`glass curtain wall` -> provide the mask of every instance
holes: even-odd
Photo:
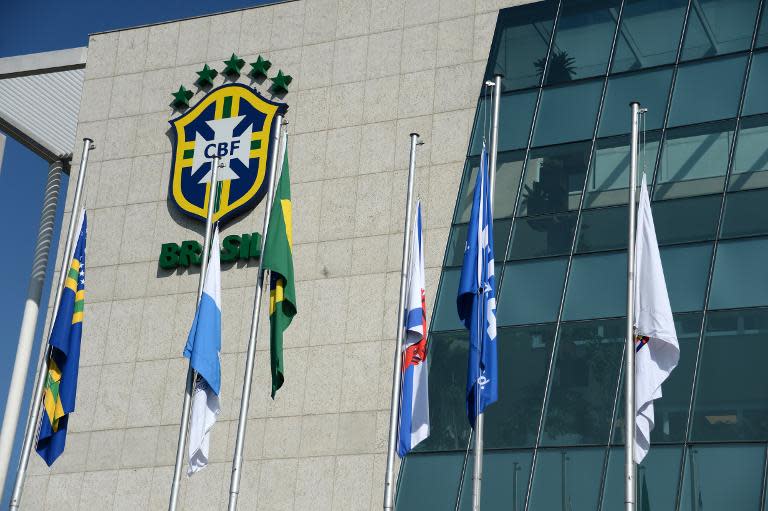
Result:
[[[483,510],[568,511],[621,509],[623,501],[623,368],[629,162],[630,100],[638,100],[648,111],[641,125],[640,171],[647,177],[663,264],[681,350],[681,363],[664,385],[662,398],[655,403],[656,421],[650,453],[638,471],[639,510],[765,509],[768,432],[768,385],[764,376],[768,353],[768,56],[768,22],[764,0],[548,0],[500,11],[485,77],[503,73],[494,216],[498,306],[499,401],[487,409]],[[483,116],[490,98],[481,95],[442,271],[429,340],[431,435],[401,465],[397,503],[398,510],[423,510],[425,495],[440,498],[439,509],[470,509],[473,456],[465,402],[468,336],[456,317],[456,293],[480,149],[487,132]]]

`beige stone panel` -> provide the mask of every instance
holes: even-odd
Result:
[[[443,20],[465,16],[473,14],[474,10],[474,2],[465,0],[439,0],[439,19]]]
[[[462,18],[441,21],[438,25],[438,34],[437,67],[449,66],[471,61],[473,56],[474,16],[470,16]]]
[[[374,448],[374,452],[385,452],[388,447],[390,419],[390,410],[381,410],[376,413],[376,436]]]
[[[145,64],[145,69],[152,69],[165,68],[175,63],[177,53],[179,34],[179,23],[167,23],[149,27],[147,43],[147,54]]]
[[[396,207],[391,208],[389,216],[389,233],[398,233],[401,239],[399,252],[391,252],[397,262],[392,270],[400,270],[399,262],[402,257],[402,236],[405,220],[405,203],[407,195],[407,188],[408,170],[398,170],[391,174],[391,179],[393,187],[392,197]],[[424,218],[428,218],[427,203],[427,196],[430,179],[430,167],[415,167],[412,213],[415,214],[416,205],[418,201],[421,201]],[[417,146],[417,161],[420,156],[418,152],[422,146]]]
[[[403,27],[404,4],[404,0],[372,0],[371,10],[370,27],[371,32],[379,32]]]
[[[295,276],[295,279],[297,283],[313,280],[318,278],[322,278],[321,274],[317,273],[316,261],[318,253],[318,243],[302,243],[304,244],[294,245],[292,252]],[[312,299],[311,294],[302,300],[304,304],[310,304]]]
[[[348,274],[352,259],[352,239],[344,239],[318,243],[318,248],[316,262],[316,273],[320,275],[324,278],[332,278],[343,277]]]
[[[376,274],[356,276],[350,278],[349,302],[347,312],[346,330],[347,334],[346,342],[350,343],[374,340],[378,340],[381,335],[384,305],[385,274],[380,273]]]
[[[305,16],[303,40],[303,44],[307,45],[330,41],[334,39],[336,30],[337,12],[336,0],[305,0]]]
[[[293,240],[295,244],[317,241],[319,234],[321,218],[322,191],[324,187],[324,183],[320,181],[309,183],[297,183],[292,185],[293,223]]]
[[[332,509],[335,457],[306,458],[299,460],[297,471],[294,509],[299,510],[328,511]]]
[[[302,80],[301,87],[305,89],[312,89],[327,86],[331,84],[332,76],[332,67],[334,55],[334,46],[333,42],[327,42],[309,46],[304,46],[302,50],[301,65],[301,72]]]
[[[367,33],[369,28],[370,10],[371,0],[338,0],[338,15],[336,37],[338,39],[355,36]]]
[[[348,343],[345,347],[345,355],[343,359],[343,374],[341,394],[341,410],[349,412],[356,411],[374,410],[378,408],[376,401],[371,396],[369,384],[378,379],[380,351],[380,342],[366,342],[362,343]]]
[[[337,453],[342,454],[348,454],[369,453],[374,451],[376,440],[376,412],[357,412],[353,413],[343,413],[339,415],[339,430],[337,444]]]
[[[153,465],[158,466],[166,466],[171,468],[169,475],[168,481],[171,482],[172,467],[175,461],[176,450],[179,430],[178,417],[175,424],[166,425],[158,427],[158,435],[156,451]],[[170,489],[170,482],[166,489],[166,506],[168,495],[167,491]],[[179,406],[179,415],[182,408]]]
[[[334,128],[354,126],[362,123],[365,88],[362,82],[349,83],[334,85],[330,90],[330,114],[329,127]]]
[[[123,117],[108,120],[106,127],[106,132],[102,132],[95,134],[94,142],[98,140],[97,145],[104,144],[103,159],[110,159],[126,158],[134,155],[134,151],[136,144],[138,121],[138,117]]]
[[[297,459],[285,459],[283,460],[265,460],[260,463],[260,475],[257,483],[258,487],[258,501],[255,507],[251,507],[251,509],[275,511],[293,509],[293,500],[296,476]]]
[[[82,491],[79,503],[79,509],[87,510],[108,509],[112,509],[117,486],[118,470],[107,470],[109,471],[87,472],[83,475]]]
[[[266,419],[265,435],[263,445],[263,456],[266,458],[281,458],[296,457],[299,451],[301,420],[301,416],[295,416],[291,417],[278,417]]]
[[[269,49],[271,36],[271,28],[273,17],[274,7],[267,6],[262,8],[247,10],[243,12],[241,21],[240,38],[238,47],[243,54],[255,54],[262,53]]]
[[[162,205],[157,202],[145,202],[147,203],[132,204],[126,207],[126,219],[122,235],[122,244],[125,248],[121,250],[119,262],[127,262],[150,261],[155,262],[159,247],[154,245],[155,233],[155,227],[158,211]]]
[[[473,60],[487,62],[489,55],[498,16],[498,11],[486,12],[488,13],[477,14],[474,19],[474,39]]]
[[[333,73],[333,84],[352,82],[358,82],[365,79],[367,55],[367,36],[359,36],[335,41]]]
[[[148,27],[134,29],[121,31],[120,30],[118,38],[117,60],[116,65],[115,74],[120,75],[139,72],[143,70],[146,61],[147,49]]]
[[[178,47],[176,57],[176,66],[201,62],[206,60],[210,29],[211,17],[202,17],[185,20],[179,23],[179,28]]]
[[[270,47],[272,50],[296,47],[301,45],[303,33],[304,17],[304,2],[288,2],[273,6],[273,17]]]
[[[188,366],[188,359],[180,357],[180,352],[178,358],[169,359],[168,370],[166,378],[163,404],[162,425],[168,425],[175,424],[178,432],[178,425],[181,417],[182,403],[186,385],[186,378]],[[179,353],[183,347],[180,346]],[[226,396],[222,395],[222,399]]]
[[[126,429],[123,441],[123,448],[120,461],[121,468],[130,468],[153,467],[157,448],[159,427],[141,427],[137,428]]]
[[[92,471],[101,470],[118,469],[120,466],[121,456],[125,435],[125,430],[105,430],[92,432],[90,436],[90,444],[87,450],[87,470]]]
[[[384,487],[382,474],[384,474],[386,469],[386,454],[375,454],[373,459],[372,490],[371,511],[378,511],[382,506],[384,498]],[[393,469],[395,474],[400,474],[400,459],[396,456],[394,461],[394,465]]]
[[[81,99],[81,105],[78,117],[79,122],[86,122],[106,119],[109,115],[111,95],[113,84],[113,78],[108,77],[97,79],[87,80],[83,83],[83,87]]]
[[[400,59],[403,31],[401,30],[393,30],[391,31],[378,33],[370,35],[368,41],[368,63],[366,77],[368,79],[378,78],[400,73]]]
[[[122,362],[131,362],[135,360],[138,347],[138,339],[140,332],[142,320],[143,299],[132,299],[113,302],[110,316],[104,360],[104,364],[112,364]]]
[[[333,509],[349,511],[368,510],[370,505],[372,491],[373,455],[363,455],[340,456],[336,458],[336,466],[334,478],[334,488]]]
[[[325,413],[333,413],[338,412],[339,408],[341,393],[340,387],[342,378],[339,361],[343,360],[344,346],[340,345],[330,345],[328,346],[317,346],[309,349],[308,364],[305,387],[304,405],[303,410],[304,414]]]
[[[344,342],[345,328],[345,323],[342,318],[347,308],[349,293],[349,284],[347,278],[341,278],[325,279],[316,281],[313,303],[313,307],[310,312],[312,316],[312,330],[309,344],[313,346],[331,344],[339,344]],[[310,366],[312,365],[310,355]]]
[[[299,456],[305,458],[313,456],[335,454],[338,431],[339,414],[333,413],[334,414],[316,415],[304,415],[302,418]]]
[[[302,133],[327,129],[329,116],[329,88],[318,88],[320,89],[306,90],[299,91],[295,99],[296,103],[294,114],[293,128],[296,133]]]
[[[161,111],[165,113],[169,120],[172,116],[173,112],[171,106],[173,99],[171,93],[177,91],[180,84],[176,83],[173,69],[168,68],[154,70],[148,71],[143,74],[139,113],[148,113]]]
[[[435,82],[435,71],[431,69],[426,70],[400,76],[402,79],[398,103],[398,116],[402,118],[413,117],[430,114],[434,108]]]
[[[284,358],[285,380],[283,385],[276,393],[274,399],[270,399],[271,389],[271,378],[270,361],[267,355],[262,358],[265,376],[263,386],[257,388],[258,392],[263,392],[266,400],[266,412],[269,417],[286,416],[297,416],[301,414],[303,407],[305,378],[307,371],[309,349],[302,348],[294,348],[292,349],[284,349]],[[267,341],[263,346],[269,346]],[[266,327],[264,334],[268,334]]]
[[[430,186],[428,198],[430,224],[436,226],[450,226],[453,215],[453,208],[460,184],[461,180],[461,172],[462,164],[457,163],[435,166],[430,169]]]
[[[63,511],[76,510],[78,506],[80,497],[83,478],[83,473],[72,473],[70,474],[57,474],[50,477],[46,490],[45,511]]]
[[[340,178],[358,175],[359,151],[361,132],[361,126],[351,126],[353,127],[343,128],[328,131],[326,151],[325,170],[325,179]]]
[[[113,508],[114,511],[134,511],[138,509],[147,509],[149,500],[153,468],[141,468],[139,469],[130,469],[120,470],[118,474],[118,479]]]
[[[104,365],[102,371],[101,382],[97,392],[96,405],[93,421],[93,428],[99,430],[112,430],[119,431],[126,423],[129,403],[132,392],[132,380],[134,369],[134,363],[120,363],[122,364]]]
[[[173,476],[173,467],[154,467],[152,473],[148,510],[160,510],[167,509],[170,490],[170,482]],[[185,492],[182,486],[179,495],[179,501],[184,502]]]
[[[220,400],[221,412],[219,418],[221,420],[232,420],[237,419],[239,411],[239,398],[241,391],[243,373],[237,370],[238,366],[239,354],[229,353],[220,355],[221,371],[221,381]],[[186,339],[182,339],[179,345],[180,350],[182,349]]]
[[[444,228],[432,229],[425,231],[424,237],[425,249],[424,247],[425,257],[425,267],[430,268],[438,268],[442,267],[444,256],[449,238],[450,228],[446,227]]]
[[[354,275],[371,274],[379,272],[386,268],[387,263],[388,235],[378,235],[380,236],[362,237],[358,237],[353,240],[350,274]]]
[[[321,180],[324,173],[325,163],[325,150],[327,138],[327,132],[323,131],[305,133],[295,135],[290,138],[289,159],[292,183],[300,183]]]
[[[88,303],[85,309],[85,313],[87,320],[83,322],[82,327],[83,330],[80,357],[80,368],[97,365],[100,365],[103,361],[108,327],[111,308],[111,302]]]
[[[163,200],[167,194],[167,183],[164,187],[162,181],[165,168],[165,155],[159,154],[154,155],[142,156],[134,158],[131,169],[131,174],[127,200],[129,204],[140,203]],[[163,203],[158,206],[158,213],[162,215],[166,215],[167,209]]]
[[[410,134],[416,132],[419,136],[419,141],[424,144],[417,146],[416,159],[416,168],[424,167],[429,165],[432,148],[432,125],[433,119],[432,115],[427,115],[416,117],[399,119],[397,122],[395,160],[395,169],[407,169],[409,165],[411,140]]]
[[[70,187],[75,187],[77,173],[79,172],[80,158],[84,143],[83,138],[90,138],[95,142],[95,147],[89,152],[88,163],[88,172],[93,162],[97,162],[104,159],[106,140],[105,136],[107,125],[107,120],[102,120],[90,122],[79,122],[75,142],[75,148],[74,152],[78,155],[73,160],[71,167],[74,172],[70,175],[75,177],[75,179],[70,179]],[[68,200],[66,204],[65,210],[71,209],[71,204],[74,194],[67,193]]]
[[[284,97],[276,98],[269,89],[273,83],[269,80],[265,80],[261,87],[261,91],[267,98],[287,103],[292,109],[296,99],[296,91],[308,88],[303,85],[302,66],[301,67],[303,47],[298,46],[294,47],[270,51],[269,58],[274,66],[270,70],[270,76],[276,76],[279,70],[292,77],[292,81],[289,87],[289,91]],[[287,118],[290,122],[292,112],[290,109]],[[290,133],[292,128],[289,123],[288,128]]]
[[[357,202],[355,214],[355,236],[386,234],[388,230],[391,212],[392,192],[392,173],[379,173],[359,176],[357,186]]]
[[[245,288],[222,289],[221,300],[222,318],[221,322],[222,328],[222,342],[221,353],[228,353],[238,352],[244,349],[248,332],[243,330],[245,321],[245,314],[243,314],[243,302],[252,301],[253,297],[249,293],[247,297],[244,292]],[[241,269],[234,267],[228,270],[229,273],[237,273],[242,274]],[[245,329],[249,328],[251,322],[248,321]]]
[[[353,233],[356,220],[355,215],[355,203],[357,191],[357,176],[344,178],[327,180],[322,182],[322,202],[319,235],[322,239],[329,240],[350,237]],[[299,203],[295,198],[294,202]]]
[[[405,26],[412,26],[423,25],[436,22],[438,21],[439,7],[439,0],[405,0],[404,13]]]
[[[143,297],[146,293],[147,281],[146,277],[147,271],[147,267],[152,266],[152,263],[144,262],[138,263],[122,264],[116,268],[115,289],[114,297],[119,300]]]
[[[434,115],[432,133],[433,146],[431,152],[431,160],[432,164],[464,161],[469,139],[474,111],[469,109]]]
[[[360,154],[359,173],[364,174],[391,171],[394,167],[394,162],[396,127],[396,121],[387,121],[387,122],[363,125],[362,130],[360,144]]]
[[[399,76],[388,77],[369,80],[365,82],[364,121],[367,123],[378,122],[395,119],[397,115],[397,106],[399,87]]]
[[[85,471],[91,432],[68,432],[66,440],[66,449],[50,468],[52,474],[62,473],[81,472]],[[32,455],[37,456],[36,452],[32,452]]]
[[[107,267],[89,267],[87,271],[88,287],[88,302],[92,303],[110,300],[113,296],[115,283],[116,271],[117,266],[109,266]],[[89,253],[93,253],[92,249]]]
[[[49,480],[49,476],[47,473],[44,475],[28,475],[25,482],[23,492],[23,509],[44,509],[47,486]]]
[[[211,17],[210,34],[207,49],[207,60],[219,61],[229,59],[233,52],[242,57],[241,51],[239,48],[241,25],[241,20],[243,15],[243,11],[236,11]],[[247,65],[240,72],[247,73],[250,69]],[[216,67],[218,69],[224,69],[223,63]]]
[[[114,75],[119,34],[116,32],[96,34],[89,36],[86,70],[84,78],[89,79],[105,77]]]
[[[96,404],[100,382],[102,366],[89,366],[79,368],[78,381],[78,391],[76,397],[76,407],[68,422],[68,431],[72,432],[81,431],[90,431],[96,411]]]
[[[436,64],[437,46],[437,38],[438,32],[436,23],[405,28],[403,35],[401,65],[401,73],[408,73],[434,68]]]
[[[458,65],[453,67],[439,68],[436,73],[435,84],[435,112],[442,112],[461,109],[473,109],[477,104],[477,97],[481,91],[483,74],[486,63],[478,62]]]
[[[87,205],[92,208],[101,208],[124,205],[127,201],[132,165],[132,159],[128,158],[114,160],[109,160],[101,163],[99,184],[96,202]]]
[[[175,337],[174,323],[172,320],[176,306],[177,296],[172,295],[148,297],[144,301],[144,306],[142,314],[143,319],[137,356],[137,360],[159,360],[168,358],[172,347],[180,344],[182,340]]]
[[[161,424],[164,390],[168,365],[168,360],[136,362],[133,380],[133,387],[130,400],[129,412],[130,426],[148,426]]]
[[[136,134],[134,156],[162,153],[166,154],[171,152],[172,147],[171,128],[168,122],[168,115],[164,112],[160,112],[142,115],[136,118]]]

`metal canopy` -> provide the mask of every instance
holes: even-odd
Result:
[[[0,129],[49,162],[71,159],[75,143],[77,123],[83,84],[86,58],[86,47],[0,58]]]

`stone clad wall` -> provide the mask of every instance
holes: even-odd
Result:
[[[415,194],[424,204],[428,307],[432,306],[478,97],[499,8],[520,2],[512,0],[302,0],[182,21],[91,36],[75,154],[80,155],[82,136],[94,138],[84,195],[89,216],[85,321],[77,408],[70,420],[66,451],[50,471],[35,453],[32,458],[22,509],[159,510],[167,508],[187,363],[181,353],[193,317],[198,271],[161,271],[157,262],[161,243],[202,238],[203,224],[183,217],[167,199],[171,154],[169,128],[171,92],[183,84],[194,91],[195,73],[206,63],[220,71],[233,51],[250,63],[260,54],[294,79],[287,94],[296,273],[299,314],[285,335],[286,382],[273,402],[269,396],[268,320],[262,318],[246,446],[240,510],[380,510],[382,498],[410,131],[420,132]],[[181,498],[184,510],[225,510],[256,273],[256,265],[223,264],[222,414],[212,433],[211,465],[191,480],[184,476]],[[263,205],[224,228],[221,236],[261,231]],[[75,180],[71,179],[65,223],[69,218]],[[256,85],[268,98],[267,83]],[[243,73],[240,82],[253,84]]]

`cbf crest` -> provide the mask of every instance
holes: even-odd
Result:
[[[230,83],[213,89],[194,106],[178,117],[169,121],[175,133],[169,194],[175,204],[187,215],[205,221],[211,193],[211,174],[213,158],[217,157],[221,160],[218,175],[220,186],[214,220],[225,222],[254,208],[262,199],[267,192],[270,149],[277,114],[285,115],[287,104],[273,102],[261,96],[256,90],[240,83]]]

